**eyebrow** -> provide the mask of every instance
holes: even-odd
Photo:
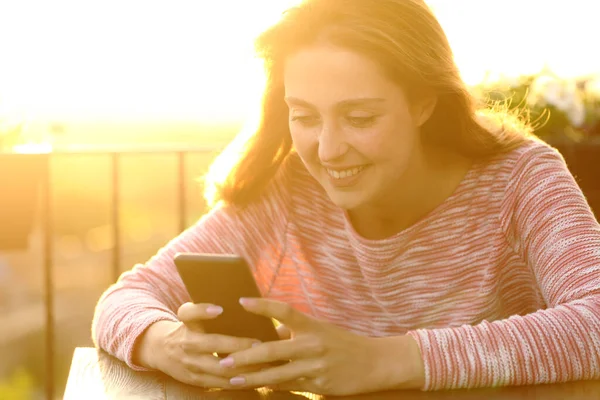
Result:
[[[349,108],[362,105],[366,105],[376,103],[381,103],[387,101],[382,98],[357,98],[355,99],[351,99],[345,100],[337,104],[337,107],[342,108]],[[310,103],[304,100],[298,98],[292,97],[286,97],[285,99],[288,104],[293,104],[315,109],[316,107]]]

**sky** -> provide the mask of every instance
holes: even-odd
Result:
[[[26,0],[0,0],[0,117],[3,109],[37,118],[71,119],[138,118],[149,120],[237,121],[246,118],[259,94],[262,83],[260,64],[252,56],[252,38],[276,19],[281,12],[297,0],[171,0],[167,1],[137,0],[56,0],[51,2]],[[466,82],[475,83],[488,72],[513,74],[535,72],[547,64],[564,77],[600,72],[600,56],[594,38],[600,36],[594,24],[600,9],[595,0],[551,0],[429,0],[447,34]]]

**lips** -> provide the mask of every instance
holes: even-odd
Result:
[[[330,177],[334,179],[343,179],[352,177],[357,175],[366,167],[362,166],[357,166],[359,167],[355,167],[346,169],[331,169],[327,168],[326,170]]]
[[[338,188],[348,188],[353,186],[358,183],[363,175],[363,171],[369,166],[367,165],[361,165],[359,166],[353,166],[345,168],[324,168],[327,173],[328,179],[331,186]]]

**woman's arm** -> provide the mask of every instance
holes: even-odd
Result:
[[[600,378],[600,227],[575,181],[558,153],[546,146],[535,146],[524,153],[516,164],[507,188],[500,218],[509,243],[530,267],[534,273],[548,308],[525,316],[513,316],[504,320],[446,329],[418,330],[408,333],[417,341],[423,357],[426,379],[425,390],[549,383]]]
[[[287,221],[288,200],[284,178],[280,176],[270,186],[260,202],[251,205],[241,210],[223,207],[214,209],[195,224],[170,242],[145,264],[136,266],[125,274],[101,296],[96,308],[92,328],[92,334],[95,345],[127,363],[132,369],[141,370],[146,369],[135,363],[132,357],[138,340],[150,326],[159,321],[170,321],[177,322],[177,310],[182,304],[191,300],[173,262],[174,255],[179,252],[200,252],[220,254],[237,254],[246,258],[251,266],[255,266],[259,256],[263,258],[269,256],[262,250],[268,247],[274,258],[283,238]],[[258,279],[259,286],[265,286],[268,282],[262,282]]]
[[[216,253],[232,253],[230,240],[220,240],[215,232],[222,231],[226,237],[232,233],[233,224],[222,211],[216,210],[204,217],[196,224],[170,242],[145,264],[136,265],[133,269],[122,274],[118,281],[103,294],[96,307],[92,328],[92,335],[96,346],[125,361],[134,369],[143,369],[132,362],[134,342],[149,326],[159,321],[178,321],[176,314],[180,305],[191,300],[178,274],[173,262],[174,255],[178,252],[199,252],[208,251]]]

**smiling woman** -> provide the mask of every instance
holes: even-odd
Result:
[[[286,12],[257,38],[257,52],[265,61],[266,82],[257,128],[248,135],[224,181],[216,183],[216,202],[210,212],[159,251],[155,257],[126,273],[102,297],[94,314],[93,333],[97,345],[137,369],[158,369],[185,383],[207,387],[240,388],[271,386],[280,389],[342,395],[410,388],[429,390],[538,384],[600,378],[600,227],[559,152],[532,136],[528,125],[504,110],[487,108],[472,97],[456,66],[446,34],[424,0],[306,0]],[[202,323],[229,311],[221,304],[193,304],[173,263],[177,253],[235,254],[246,259],[264,299],[238,299],[246,311],[281,321],[280,340],[257,343],[252,339],[205,332]],[[229,284],[217,288],[236,302],[240,295]],[[219,360],[214,353],[229,355]]]

